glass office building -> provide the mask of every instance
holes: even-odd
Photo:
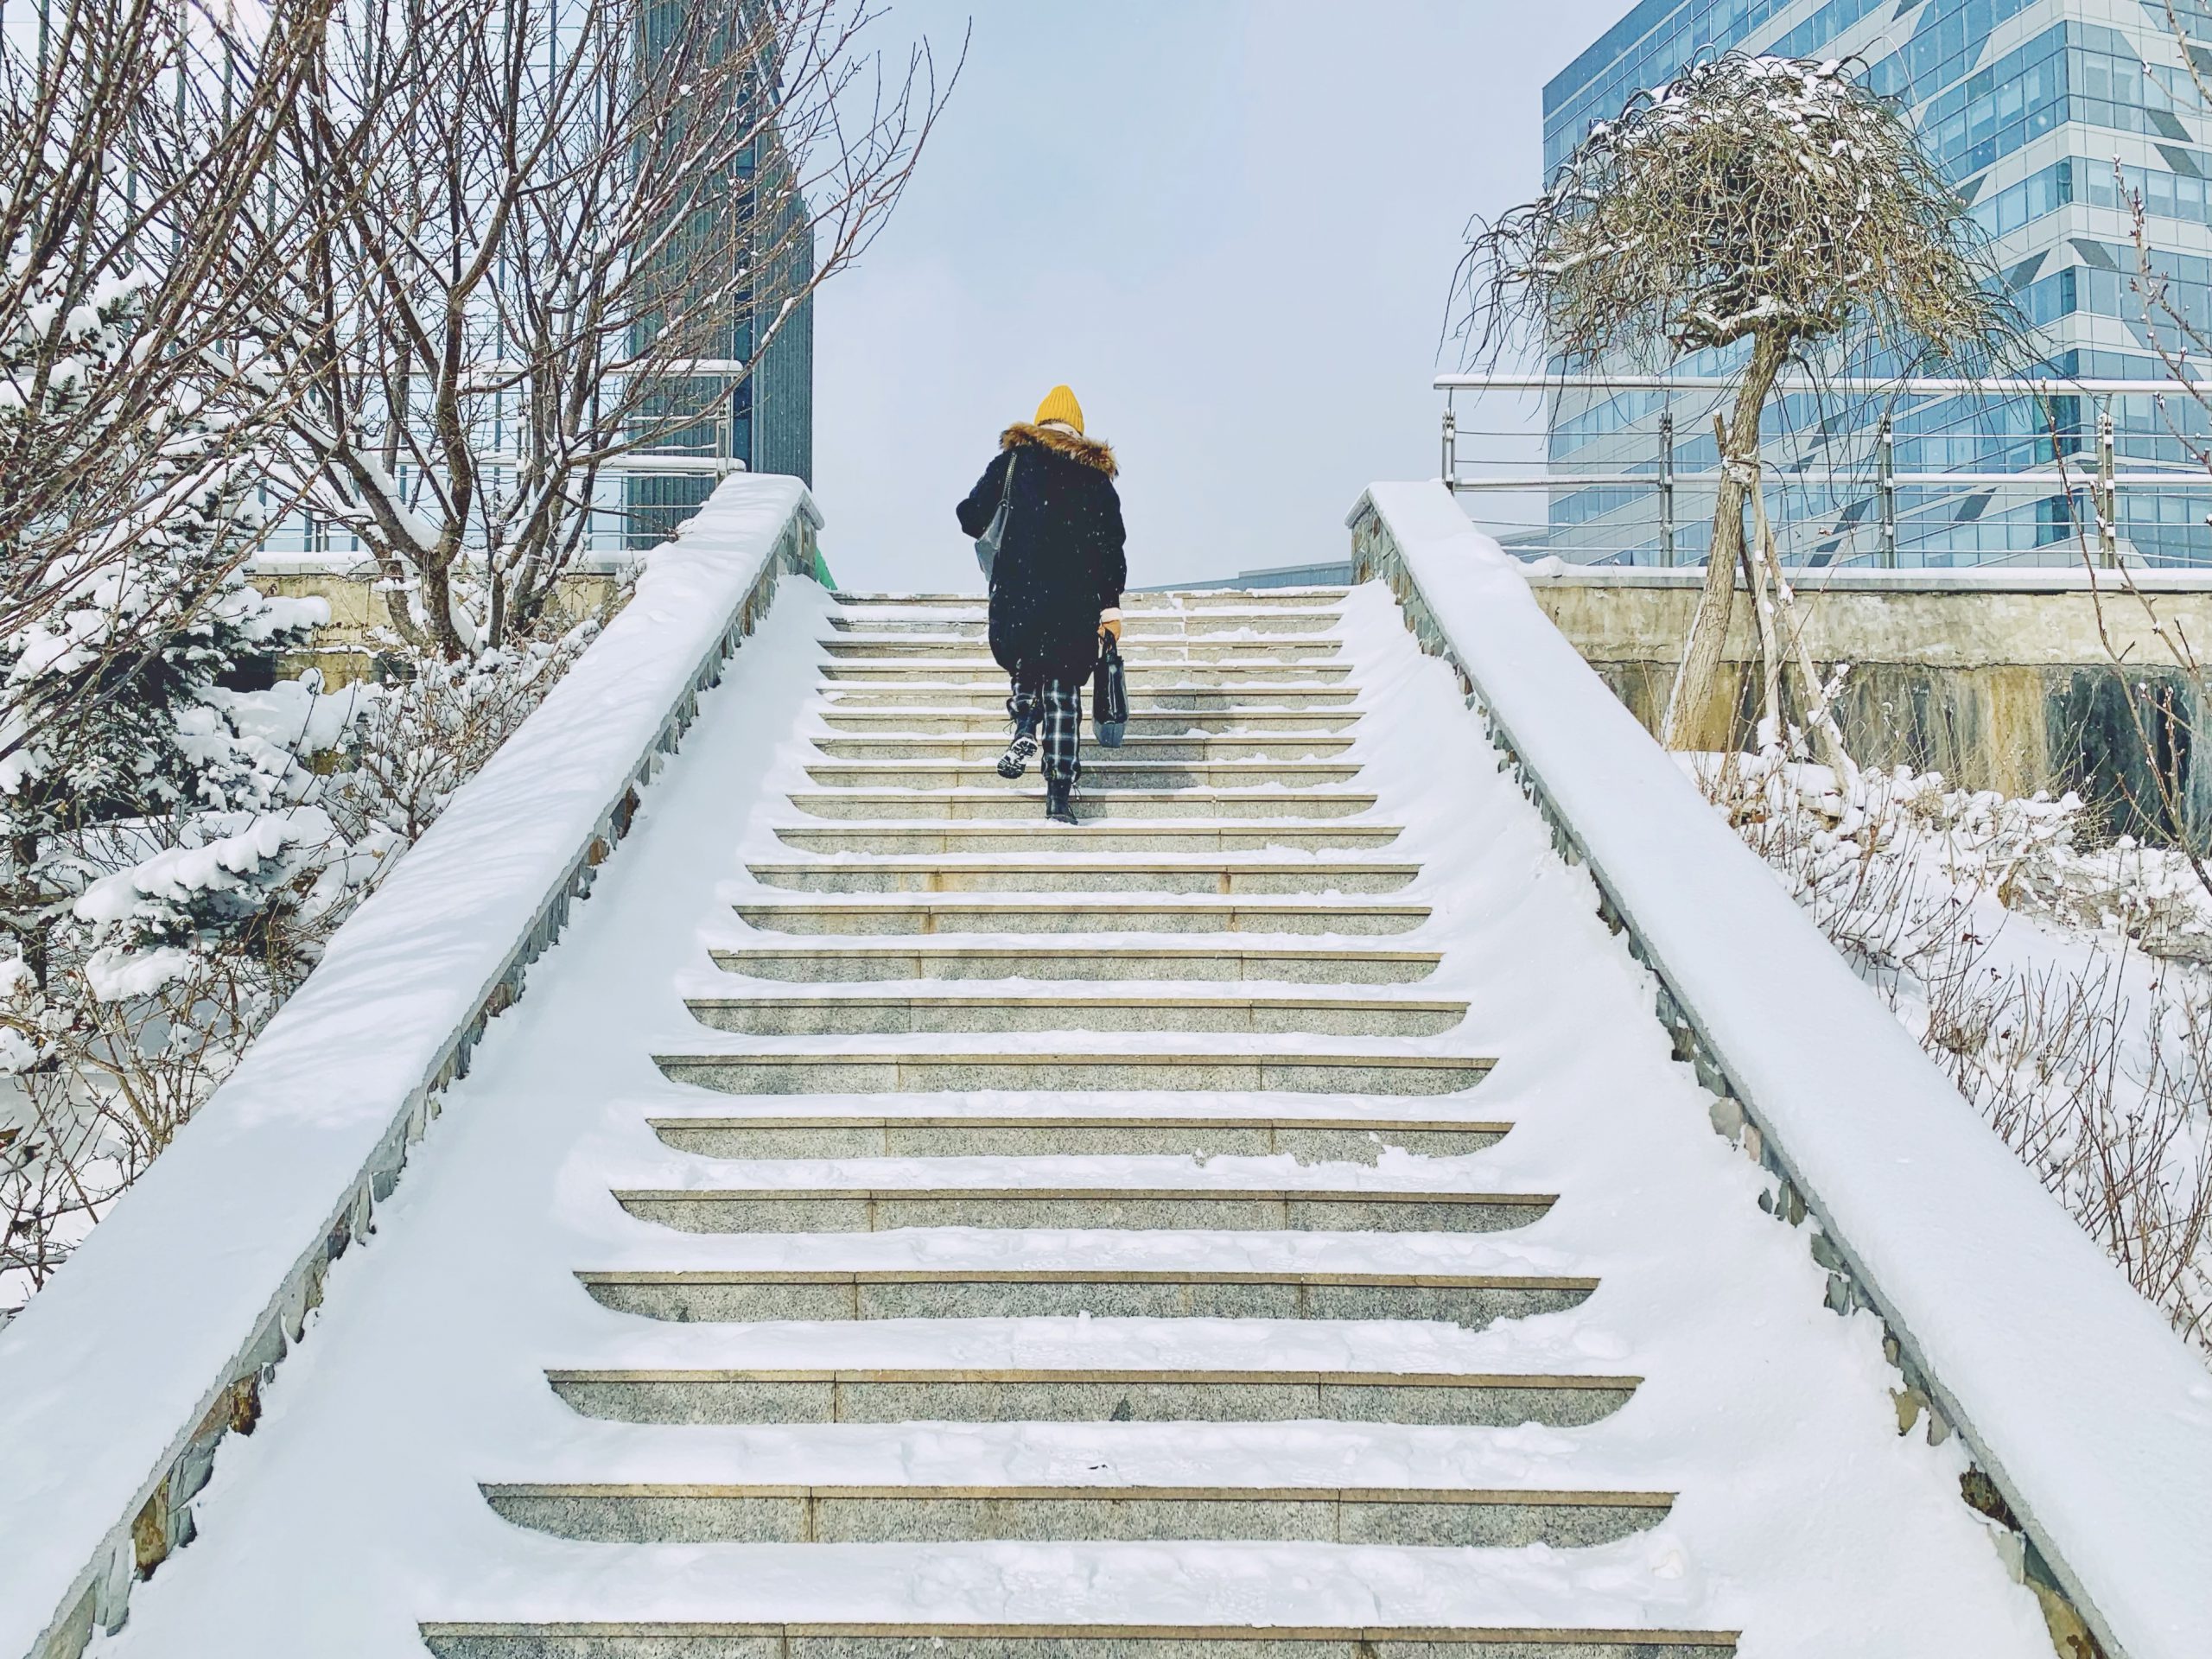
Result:
[[[1657,86],[1700,54],[1733,48],[1787,55],[1857,58],[1874,89],[1898,99],[1990,237],[1996,264],[2056,375],[2105,379],[2164,378],[2141,293],[2127,197],[2139,194],[2166,294],[2195,324],[2212,319],[2212,115],[2199,102],[2161,0],[1643,0],[1545,87],[1544,152],[1548,174],[1569,155],[1593,121],[1616,116],[1636,91]],[[1789,556],[1809,563],[1868,563],[1875,555],[1864,473],[1874,414],[1830,397],[1789,397],[1771,416],[1768,457],[1800,481],[1787,504]],[[1893,421],[1895,473],[2012,471],[2051,463],[2053,448],[2088,455],[2096,416],[2081,399],[2059,397],[2047,414],[2032,401],[1925,397],[1885,402]],[[1895,560],[1902,564],[2057,561],[2077,556],[2067,499],[2001,489],[1981,493],[1898,490]],[[1657,421],[1669,393],[1560,394],[1548,416],[1549,460],[1556,469],[1586,473],[1654,466]],[[1567,556],[1649,563],[1659,556],[1650,510],[1636,490],[1554,491],[1548,542]],[[2122,551],[2155,562],[2212,562],[2212,493],[2157,487],[2120,495]],[[2191,463],[2166,422],[2200,430],[2197,410],[2141,395],[2110,400],[2122,471]],[[1686,471],[1716,464],[1707,401],[1677,414],[1674,465]],[[2212,67],[2212,0],[2177,0],[2197,64]],[[1708,529],[1686,500],[1675,556],[1700,561]],[[1726,371],[1730,361],[1707,354],[1674,366],[1685,374]],[[1854,461],[1821,474],[1823,460],[1850,450]]]
[[[741,295],[728,327],[728,360],[751,365],[742,379],[701,376],[671,390],[703,417],[651,446],[655,452],[731,459],[747,470],[796,475],[811,485],[813,419],[813,297],[804,290],[814,274],[812,232],[799,192],[791,188],[787,170],[766,191],[758,188],[749,158],[734,211],[733,253],[759,272],[755,285]],[[709,474],[634,474],[623,480],[626,539],[632,548],[651,547],[663,541],[707,499],[718,480]],[[762,139],[752,148],[766,150],[769,169],[788,169],[786,158]],[[764,197],[771,206],[764,213],[753,205]]]
[[[753,138],[737,156],[728,198],[709,233],[727,240],[728,259],[751,280],[734,297],[721,356],[729,364],[747,365],[741,379],[731,374],[690,376],[669,385],[655,410],[701,417],[649,445],[648,453],[704,457],[732,462],[747,470],[791,474],[812,484],[813,302],[808,286],[816,273],[812,226],[788,154],[773,127]],[[651,547],[668,538],[702,504],[719,480],[709,473],[632,473],[622,480],[624,538],[631,548]],[[662,0],[645,12],[650,45],[653,30],[674,29],[683,16],[683,0]]]

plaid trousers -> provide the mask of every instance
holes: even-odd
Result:
[[[1007,707],[1018,731],[1034,733],[1040,743],[1042,773],[1047,781],[1073,784],[1080,773],[1081,684],[1056,680],[1026,680],[1015,677]]]

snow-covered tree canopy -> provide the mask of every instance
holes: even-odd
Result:
[[[1535,324],[1550,353],[1588,362],[1611,352],[1694,351],[1762,336],[1777,357],[1863,326],[1889,348],[1921,359],[1981,360],[2012,334],[2011,308],[1987,276],[1967,208],[1918,143],[1898,106],[1862,86],[1853,63],[1729,54],[1693,64],[1657,91],[1637,94],[1618,118],[1596,124],[1541,196],[1479,230],[1461,270],[1469,327],[1492,340],[1514,326]]]

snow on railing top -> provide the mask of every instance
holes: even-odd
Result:
[[[640,785],[745,626],[780,556],[794,561],[822,519],[796,480],[745,474],[726,481],[674,541],[651,552],[632,601],[332,940],[323,960],[168,1149],[0,1338],[0,1656],[35,1653],[97,1611],[103,1624],[118,1622],[131,1567],[133,1517],[190,1496],[164,1487],[184,1447],[213,1449],[210,1421],[238,1406],[232,1383],[280,1356],[329,1256],[385,1189],[432,1091],[454,1071],[487,1011],[500,1006],[623,825]]]
[[[2205,1659],[2212,1639],[2212,1376],[1995,1135],[1540,610],[1515,562],[1474,529],[1440,483],[1372,486],[1349,521],[1379,524],[1433,623],[1528,779],[1577,845],[1602,889],[1856,1278],[2064,1588],[2117,1659]]]

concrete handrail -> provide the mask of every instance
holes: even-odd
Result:
[[[1783,1179],[1777,1209],[1820,1223],[1814,1253],[1832,1268],[1831,1305],[1872,1308],[1886,1322],[1906,1377],[1962,1436],[1979,1466],[2026,1541],[2026,1570],[2048,1574],[2115,1659],[2200,1659],[2212,1652],[2212,1376],[1984,1122],[1537,607],[1515,562],[1470,524],[1440,483],[1373,485],[1351,514],[1356,578],[1388,578],[1426,648],[1452,661],[1567,851],[1587,863],[1608,915],[1662,981],[1661,1013],[1722,1100],[1714,1115]]]
[[[732,652],[764,613],[779,574],[811,572],[819,512],[798,480],[745,474],[726,481],[673,542],[652,551],[629,604],[333,938],[325,957],[214,1094],[55,1278],[0,1335],[0,1656],[67,1656],[124,1618],[130,1585],[192,1536],[189,1500],[205,1482],[220,1435],[252,1427],[262,1380],[302,1333],[330,1262],[361,1232],[488,1020],[520,994],[524,969],[549,945],[631,819],[645,786]]]

